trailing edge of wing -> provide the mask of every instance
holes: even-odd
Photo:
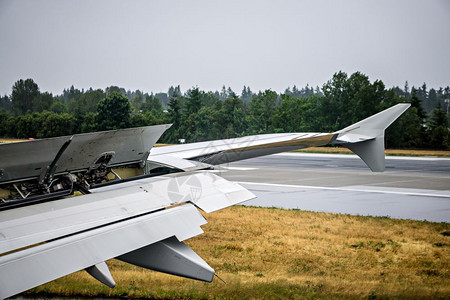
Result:
[[[178,241],[175,237],[172,237],[117,257],[119,260],[152,270],[170,274],[208,282],[212,281],[215,273],[213,269],[198,255],[190,248],[182,242]]]
[[[254,195],[238,184],[226,180],[214,174],[206,172],[188,174],[182,173],[175,176],[157,177],[134,181],[91,190],[92,194],[48,202],[37,205],[22,207],[10,210],[0,211],[0,254],[41,243],[68,235],[113,223],[142,214],[155,211],[181,203],[190,202],[207,212],[214,211],[247,200],[254,198]]]
[[[207,224],[205,218],[201,215],[196,207],[208,212],[216,210],[254,198],[254,195],[239,185],[225,180],[214,174],[203,172],[184,175],[150,178],[94,189],[91,194],[44,203],[0,212],[0,298],[5,298],[44,283],[83,269],[108,286],[112,286],[114,282],[104,261],[128,253],[135,256],[138,250],[172,237],[182,241],[202,233],[201,225]],[[166,256],[176,259],[180,253],[184,255],[183,263],[179,269],[170,263],[164,264],[163,268],[155,267],[169,273],[194,278],[193,270],[203,270],[203,275],[197,277],[201,280],[209,280],[212,270],[185,247],[169,241],[163,247]],[[144,259],[152,261],[152,246]],[[143,255],[138,255],[141,260]]]
[[[206,220],[192,204],[186,204],[171,209],[159,211],[152,214],[139,217],[65,237],[17,252],[0,257],[0,298],[5,298],[39,285],[77,271],[85,269],[110,259],[170,237],[175,236],[181,241],[203,233],[200,226],[206,224]]]

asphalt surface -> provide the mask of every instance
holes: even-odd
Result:
[[[381,173],[373,173],[357,156],[351,155],[292,153],[286,153],[247,160],[225,165],[223,170],[218,171],[221,176],[229,180],[239,182],[258,197],[243,204],[248,205],[340,213],[359,215],[384,216],[403,219],[426,220],[436,222],[450,222],[450,158],[419,157],[386,157],[386,171]]]

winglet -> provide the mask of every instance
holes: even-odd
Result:
[[[410,104],[404,103],[396,105],[356,123],[334,133],[337,134],[333,143],[337,144],[341,144],[351,150],[361,158],[369,167],[374,172],[381,172],[385,170],[384,137],[384,130],[388,127],[402,114],[410,107]]]

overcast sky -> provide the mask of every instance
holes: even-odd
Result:
[[[58,94],[73,84],[77,88],[104,88],[111,85],[117,85],[126,89],[158,92],[167,90],[169,86],[180,84],[183,91],[195,85],[204,90],[220,90],[223,84],[240,93],[245,84],[254,91],[270,89],[280,92],[289,86],[322,85],[340,70],[350,73],[361,71],[373,81],[380,78],[388,87],[396,85],[403,87],[406,80],[412,85],[419,86],[425,81],[429,87],[450,86],[450,0],[435,0],[307,1],[210,1],[160,1],[0,0],[0,95],[11,94],[12,85],[19,79],[33,78],[41,90]]]

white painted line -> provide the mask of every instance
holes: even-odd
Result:
[[[357,155],[353,154],[337,154],[317,153],[313,153],[291,152],[283,152],[285,153],[272,154],[275,156],[289,156],[296,157],[294,156],[301,157],[312,157],[335,158],[348,158],[352,159],[355,158],[359,158]],[[427,157],[405,156],[386,156],[387,161],[388,160],[413,160],[436,161],[441,160],[446,161],[450,161],[450,158],[444,157]]]
[[[450,195],[442,194],[410,192],[391,191],[372,189],[374,190],[368,189],[346,188],[333,187],[313,186],[295,185],[281,184],[267,183],[249,182],[245,182],[241,181],[237,184],[250,185],[259,185],[266,186],[283,187],[298,188],[309,189],[322,190],[345,191],[357,192],[378,193],[388,194],[407,195],[412,196],[433,197],[446,198],[450,198]]]
[[[249,167],[226,167],[222,166],[222,168],[229,170],[236,170],[240,171],[255,170],[259,168]]]

